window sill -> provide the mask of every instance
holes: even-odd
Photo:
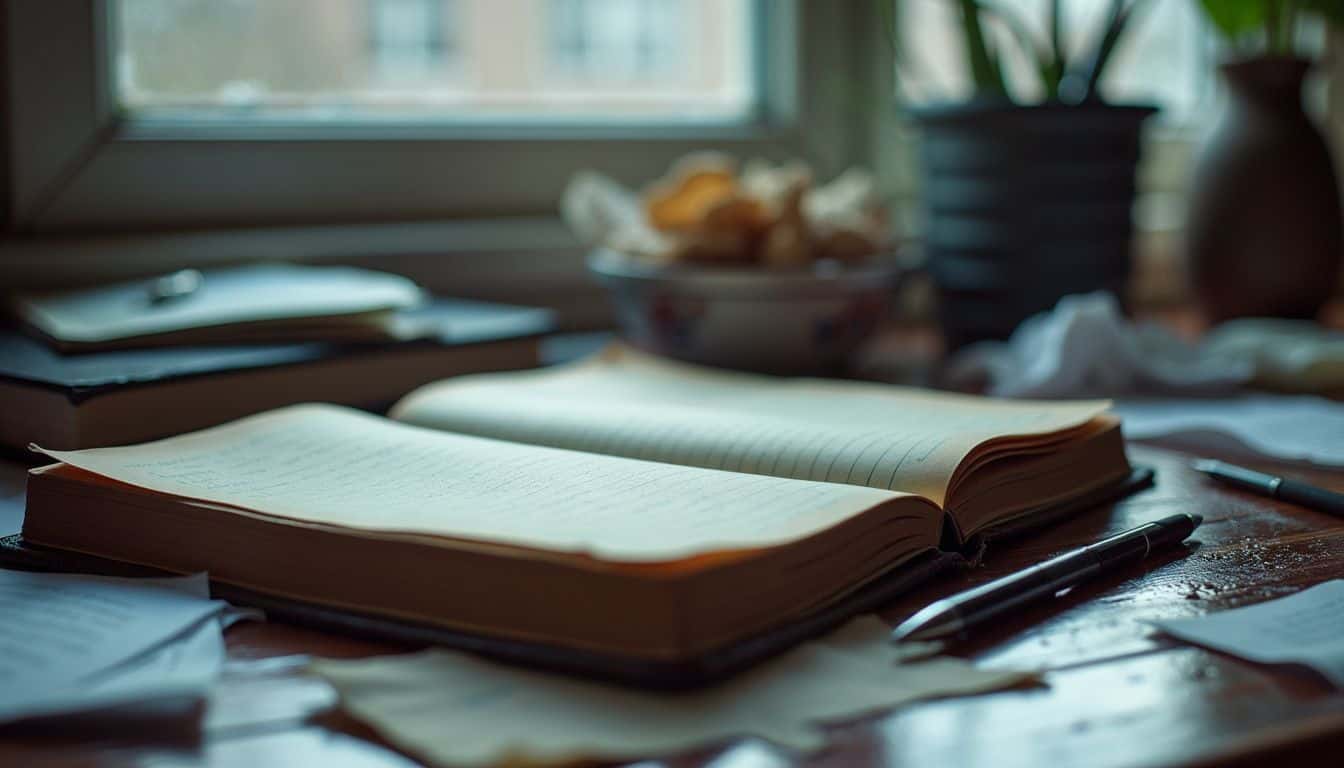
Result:
[[[404,274],[435,293],[475,299],[552,307],[558,311],[568,328],[585,328],[610,322],[601,287],[589,278],[583,264],[584,250],[558,218],[501,218],[495,219],[172,232],[80,237],[64,236],[13,237],[0,242],[0,283],[11,289],[30,290],[71,287],[158,274],[189,266],[201,268],[256,261],[350,264]]]
[[[539,217],[196,231],[98,236],[27,236],[0,241],[0,285],[21,290],[64,288],[159,274],[189,266],[200,268],[256,261],[350,264],[407,275],[436,294],[548,307],[557,310],[566,329],[609,327],[611,319],[602,287],[590,278],[584,266],[584,249],[557,217]],[[1188,296],[1180,264],[1180,231],[1169,229],[1140,232],[1136,237],[1131,299],[1140,306],[1166,306],[1182,303]],[[925,315],[930,303],[916,295],[906,298],[903,315]]]

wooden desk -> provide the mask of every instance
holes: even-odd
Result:
[[[987,662],[1045,667],[1048,686],[918,704],[885,716],[833,729],[834,747],[811,761],[819,765],[1012,766],[1215,764],[1231,759],[1254,765],[1271,758],[1338,766],[1344,741],[1344,696],[1309,674],[1248,665],[1231,658],[1153,638],[1144,620],[1191,615],[1279,596],[1328,579],[1344,577],[1344,520],[1214,487],[1187,469],[1181,455],[1135,446],[1132,458],[1158,468],[1158,485],[1116,505],[1087,513],[1041,536],[999,547],[974,574],[941,582],[886,610],[884,616],[894,622],[935,598],[1103,536],[1181,510],[1205,515],[1195,547],[1153,560],[1022,614],[962,653]],[[279,657],[295,654],[348,657],[405,651],[286,626],[242,624],[226,633],[233,664],[207,709],[199,742],[166,743],[129,727],[76,742],[61,734],[0,736],[0,766],[154,765],[391,767],[417,764],[330,707],[333,696],[323,684],[298,674]],[[748,745],[733,746],[669,759],[671,766],[712,764],[717,768],[758,768],[776,761]],[[1314,473],[1309,480],[1344,490],[1344,473]]]

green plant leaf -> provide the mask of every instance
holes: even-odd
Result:
[[[985,96],[1002,97],[1007,95],[1006,85],[1003,79],[1001,69],[990,50],[980,19],[980,9],[976,0],[959,0],[959,6],[962,18],[962,30],[970,65],[971,73],[978,93]]]
[[[1247,33],[1260,30],[1267,23],[1271,10],[1271,6],[1278,5],[1271,0],[1199,0],[1206,15],[1225,37],[1235,39]]]
[[[1085,58],[1087,62],[1085,71],[1081,74],[1082,91],[1078,96],[1079,100],[1086,101],[1097,98],[1099,84],[1114,51],[1138,8],[1145,4],[1146,0],[1133,0],[1126,4],[1125,0],[1112,0],[1106,23],[1102,31],[1099,43],[1090,56]]]
[[[1041,46],[1021,16],[1014,9],[986,0],[976,0],[978,7],[988,16],[1002,23],[1022,48],[1034,65],[1047,100],[1057,99],[1060,77],[1060,73],[1056,73],[1054,58],[1050,51]]]
[[[1049,46],[1053,60],[1053,76],[1056,82],[1062,79],[1068,65],[1068,59],[1063,40],[1064,15],[1062,0],[1051,0],[1048,20],[1049,40]]]

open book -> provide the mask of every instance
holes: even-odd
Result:
[[[551,369],[464,377],[432,385],[403,398],[388,419],[324,404],[291,407],[141,446],[45,452],[62,463],[32,471],[23,537],[32,543],[184,572],[209,571],[213,579],[266,594],[484,636],[658,664],[701,658],[816,613],[919,558],[988,530],[1025,522],[1123,481],[1130,473],[1117,423],[1102,402],[1006,402],[851,382],[777,379],[697,368],[615,349],[587,361]]]

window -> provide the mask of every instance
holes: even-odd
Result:
[[[455,43],[456,25],[448,28],[447,19],[453,17],[453,3],[439,0],[372,0],[372,15],[370,45],[373,62],[372,71],[379,80],[393,85],[407,83],[415,84],[434,80],[445,73],[450,43]]]
[[[595,125],[626,121],[744,123],[754,118],[759,103],[752,30],[760,21],[750,0],[118,0],[111,37],[116,50],[116,100],[134,118],[204,121],[279,120],[348,124],[371,120],[495,125],[582,121]]]
[[[854,38],[870,31],[865,3],[818,3],[795,0],[48,0],[7,4],[9,102],[11,110],[11,225],[27,233],[113,232],[321,225],[513,215],[553,216],[560,191],[574,170],[593,166],[632,183],[652,177],[685,152],[710,145],[743,155],[807,155],[832,172],[857,160],[849,126],[862,82],[848,79],[865,49]],[[799,79],[799,69],[836,71],[837,77]]]
[[[120,107],[137,114],[179,108],[181,114],[204,109],[234,110],[236,115],[266,107],[295,109],[338,97],[334,94],[363,94],[383,90],[423,88],[449,76],[452,3],[447,0],[362,0],[358,3],[264,2],[233,0],[124,0],[115,4],[109,34],[112,53],[115,97]]]
[[[687,63],[685,17],[687,6],[674,0],[550,0],[548,4],[550,36],[549,61],[565,77],[586,81],[609,79],[638,83],[669,80],[676,74],[679,64]]]

